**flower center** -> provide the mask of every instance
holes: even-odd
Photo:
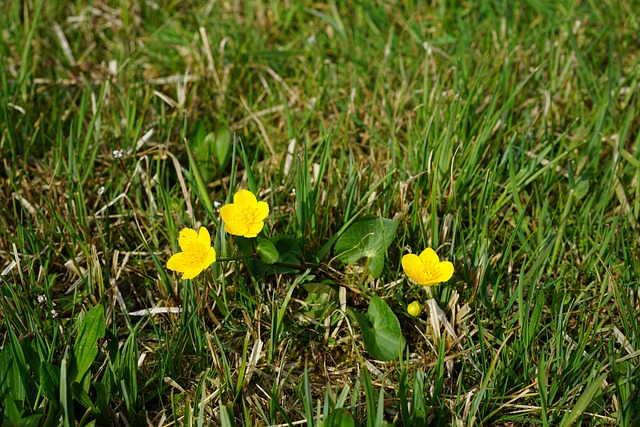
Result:
[[[241,218],[242,222],[248,225],[250,225],[254,223],[255,219],[255,212],[256,211],[247,209],[243,213],[242,211]]]
[[[191,260],[194,264],[203,262],[205,260],[207,253],[207,248],[203,245],[195,243],[189,248],[189,253]]]
[[[423,277],[425,281],[429,281],[433,280],[436,276],[436,270],[435,266],[431,264],[426,266],[424,263],[421,272]]]

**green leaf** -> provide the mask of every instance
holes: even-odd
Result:
[[[392,242],[398,225],[398,221],[386,219],[378,217],[368,217],[360,220],[353,224],[336,242],[335,249],[338,259],[349,265],[354,264],[363,258],[368,258],[369,262],[369,271],[374,278],[380,276],[383,269],[386,250]]]
[[[581,179],[583,178],[579,179],[574,189],[573,189],[576,200],[580,200],[581,199],[588,193],[589,189],[589,180],[587,179]]]
[[[22,418],[22,407],[26,398],[27,380],[29,374],[27,370],[27,365],[22,346],[13,329],[9,328],[7,334],[9,337],[9,341],[0,352],[0,396],[5,397],[5,405],[8,400],[12,400],[16,405],[15,407],[18,412],[9,416],[12,419]],[[13,411],[13,407],[8,407],[9,414]]]
[[[70,355],[68,346],[65,350],[61,363],[60,370],[60,403],[63,410],[63,427],[71,427],[74,422],[75,418],[73,403],[70,394],[69,386],[71,378],[68,377],[68,368]]]
[[[233,138],[228,123],[221,123],[216,127],[215,134],[208,134],[205,140],[213,142],[214,152],[218,165],[219,170],[224,170],[230,161],[232,148],[232,142]]]
[[[424,390],[424,380],[422,371],[418,371],[415,376],[414,380],[412,401],[411,404],[411,414],[408,425],[417,427],[427,425],[426,409],[423,397],[425,395]]]
[[[251,257],[254,255],[253,250],[253,246],[250,240],[250,239],[240,236],[235,237],[235,242],[240,252],[243,257]]]
[[[109,403],[111,396],[109,392],[105,386],[102,382],[98,382],[93,384],[96,391],[95,401],[100,414],[104,416],[109,415]]]
[[[355,421],[353,417],[346,409],[342,408],[338,408],[329,414],[329,415],[325,420],[322,427],[355,427]]]
[[[57,407],[59,403],[60,375],[60,369],[57,367],[46,361],[42,361],[39,372],[40,381],[42,394],[55,406]]]
[[[204,180],[198,163],[195,159],[190,149],[188,143],[186,146],[190,166],[190,170],[196,183],[198,194],[201,198],[202,201],[208,209],[209,211],[213,211],[213,206],[210,199],[206,185]],[[201,163],[206,164],[203,160]]]
[[[71,384],[71,390],[73,399],[87,409],[90,409],[93,413],[97,413],[98,411],[88,394],[79,383],[75,382]]]
[[[20,404],[21,408],[18,408],[17,402],[9,396],[5,396],[3,401],[1,402],[4,407],[2,413],[3,418],[6,420],[10,420],[16,422],[21,422],[23,418],[22,417],[23,410],[22,407],[24,405]],[[3,423],[3,427],[10,424],[6,421]]]
[[[89,397],[89,393],[86,392],[79,383],[71,383],[71,394],[74,400],[79,403],[87,409],[91,410],[94,414],[99,412],[98,410],[91,400],[91,397]]]
[[[295,265],[299,265],[302,263],[300,261],[303,257],[302,250],[298,240],[292,238],[279,236],[274,239],[274,243],[278,252],[280,256],[280,261],[284,263]]]
[[[75,358],[77,369],[76,377],[71,379],[80,382],[85,374],[88,370],[98,354],[97,341],[105,336],[105,327],[104,310],[101,304],[90,310],[81,321],[73,349],[73,353]]]
[[[269,248],[269,243],[263,243],[259,250],[259,239],[262,239],[262,235],[255,238],[247,238],[240,236],[235,237],[235,242],[242,257],[247,258],[243,261],[251,273],[258,276],[264,276],[269,273],[274,271],[275,266],[272,263],[278,260],[275,256],[273,249]],[[258,257],[255,257],[257,252]]]
[[[227,408],[226,406],[221,403],[220,406],[220,415],[221,423],[222,427],[233,427],[235,426],[232,409]]]
[[[371,356],[377,360],[386,361],[391,360],[401,355],[405,342],[398,319],[386,303],[386,302],[379,297],[373,297],[370,302],[366,315],[361,313],[355,313],[355,316],[362,330],[365,347]]]
[[[337,292],[334,288],[326,284],[314,282],[312,283],[303,284],[303,288],[308,292],[308,296],[304,300],[306,304],[300,308],[301,312],[312,319],[319,320],[323,319],[335,308],[338,297]]]
[[[202,121],[198,120],[190,134],[189,141],[189,146],[197,162],[197,166],[204,182],[210,182],[215,178],[216,166],[219,173],[226,168],[231,158],[233,136],[232,135],[227,122],[222,122],[218,124],[213,132],[208,131]]]
[[[257,244],[256,249],[261,260],[266,264],[272,264],[279,260],[279,254],[275,246],[271,240],[265,237],[257,236]]]
[[[591,402],[594,396],[599,389],[602,383],[607,378],[607,373],[602,374],[587,386],[571,411],[565,417],[560,424],[561,427],[568,426],[572,426],[587,408]]]
[[[23,418],[22,419],[19,424],[20,427],[38,427],[43,424],[41,423],[43,416],[43,414],[34,414]],[[3,424],[3,426],[9,427],[16,424]]]
[[[40,368],[42,355],[37,352],[34,348],[34,341],[30,340],[23,340],[20,344],[23,351],[24,357],[26,364],[26,371],[33,373],[37,376]],[[31,383],[32,376],[29,372],[26,384]]]

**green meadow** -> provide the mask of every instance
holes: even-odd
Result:
[[[11,0],[1,3],[0,38],[0,417],[3,426],[428,426],[640,426],[640,133],[640,3],[634,0],[328,1],[79,1]],[[221,215],[239,190],[248,190],[270,208],[257,236],[239,235]],[[206,228],[217,259],[189,280],[166,266],[170,258],[182,252],[181,268],[201,255],[181,234]],[[444,264],[420,265],[415,257],[430,247]],[[454,267],[450,280],[436,274],[449,261]],[[420,284],[415,271],[442,283]],[[247,216],[234,211],[233,220],[248,221]]]

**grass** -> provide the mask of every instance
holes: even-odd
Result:
[[[8,425],[386,425],[639,425],[640,341],[638,310],[640,180],[638,3],[633,1],[559,2],[375,2],[62,2],[6,2],[0,24],[0,299],[0,415]],[[249,260],[216,262],[194,281],[183,281],[165,267],[183,227],[207,226],[219,258],[234,257],[243,242],[224,233],[217,209],[243,187],[251,190],[272,207],[265,233],[296,268],[274,268]],[[365,261],[345,266],[334,246],[350,226],[371,215],[398,221],[379,277],[372,277]],[[365,346],[362,329],[350,312],[364,313],[372,298],[380,296],[397,316],[407,346],[401,356],[385,362],[374,359]],[[452,280],[425,290],[406,279],[399,262],[403,254],[431,247],[456,266]],[[412,319],[405,310],[413,299],[423,303],[423,315]]]

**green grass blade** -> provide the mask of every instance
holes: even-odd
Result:
[[[592,401],[593,398],[600,388],[608,375],[604,373],[589,383],[589,384],[585,389],[570,412],[569,411],[560,424],[561,427],[570,426],[574,425],[578,419],[587,409]]]

